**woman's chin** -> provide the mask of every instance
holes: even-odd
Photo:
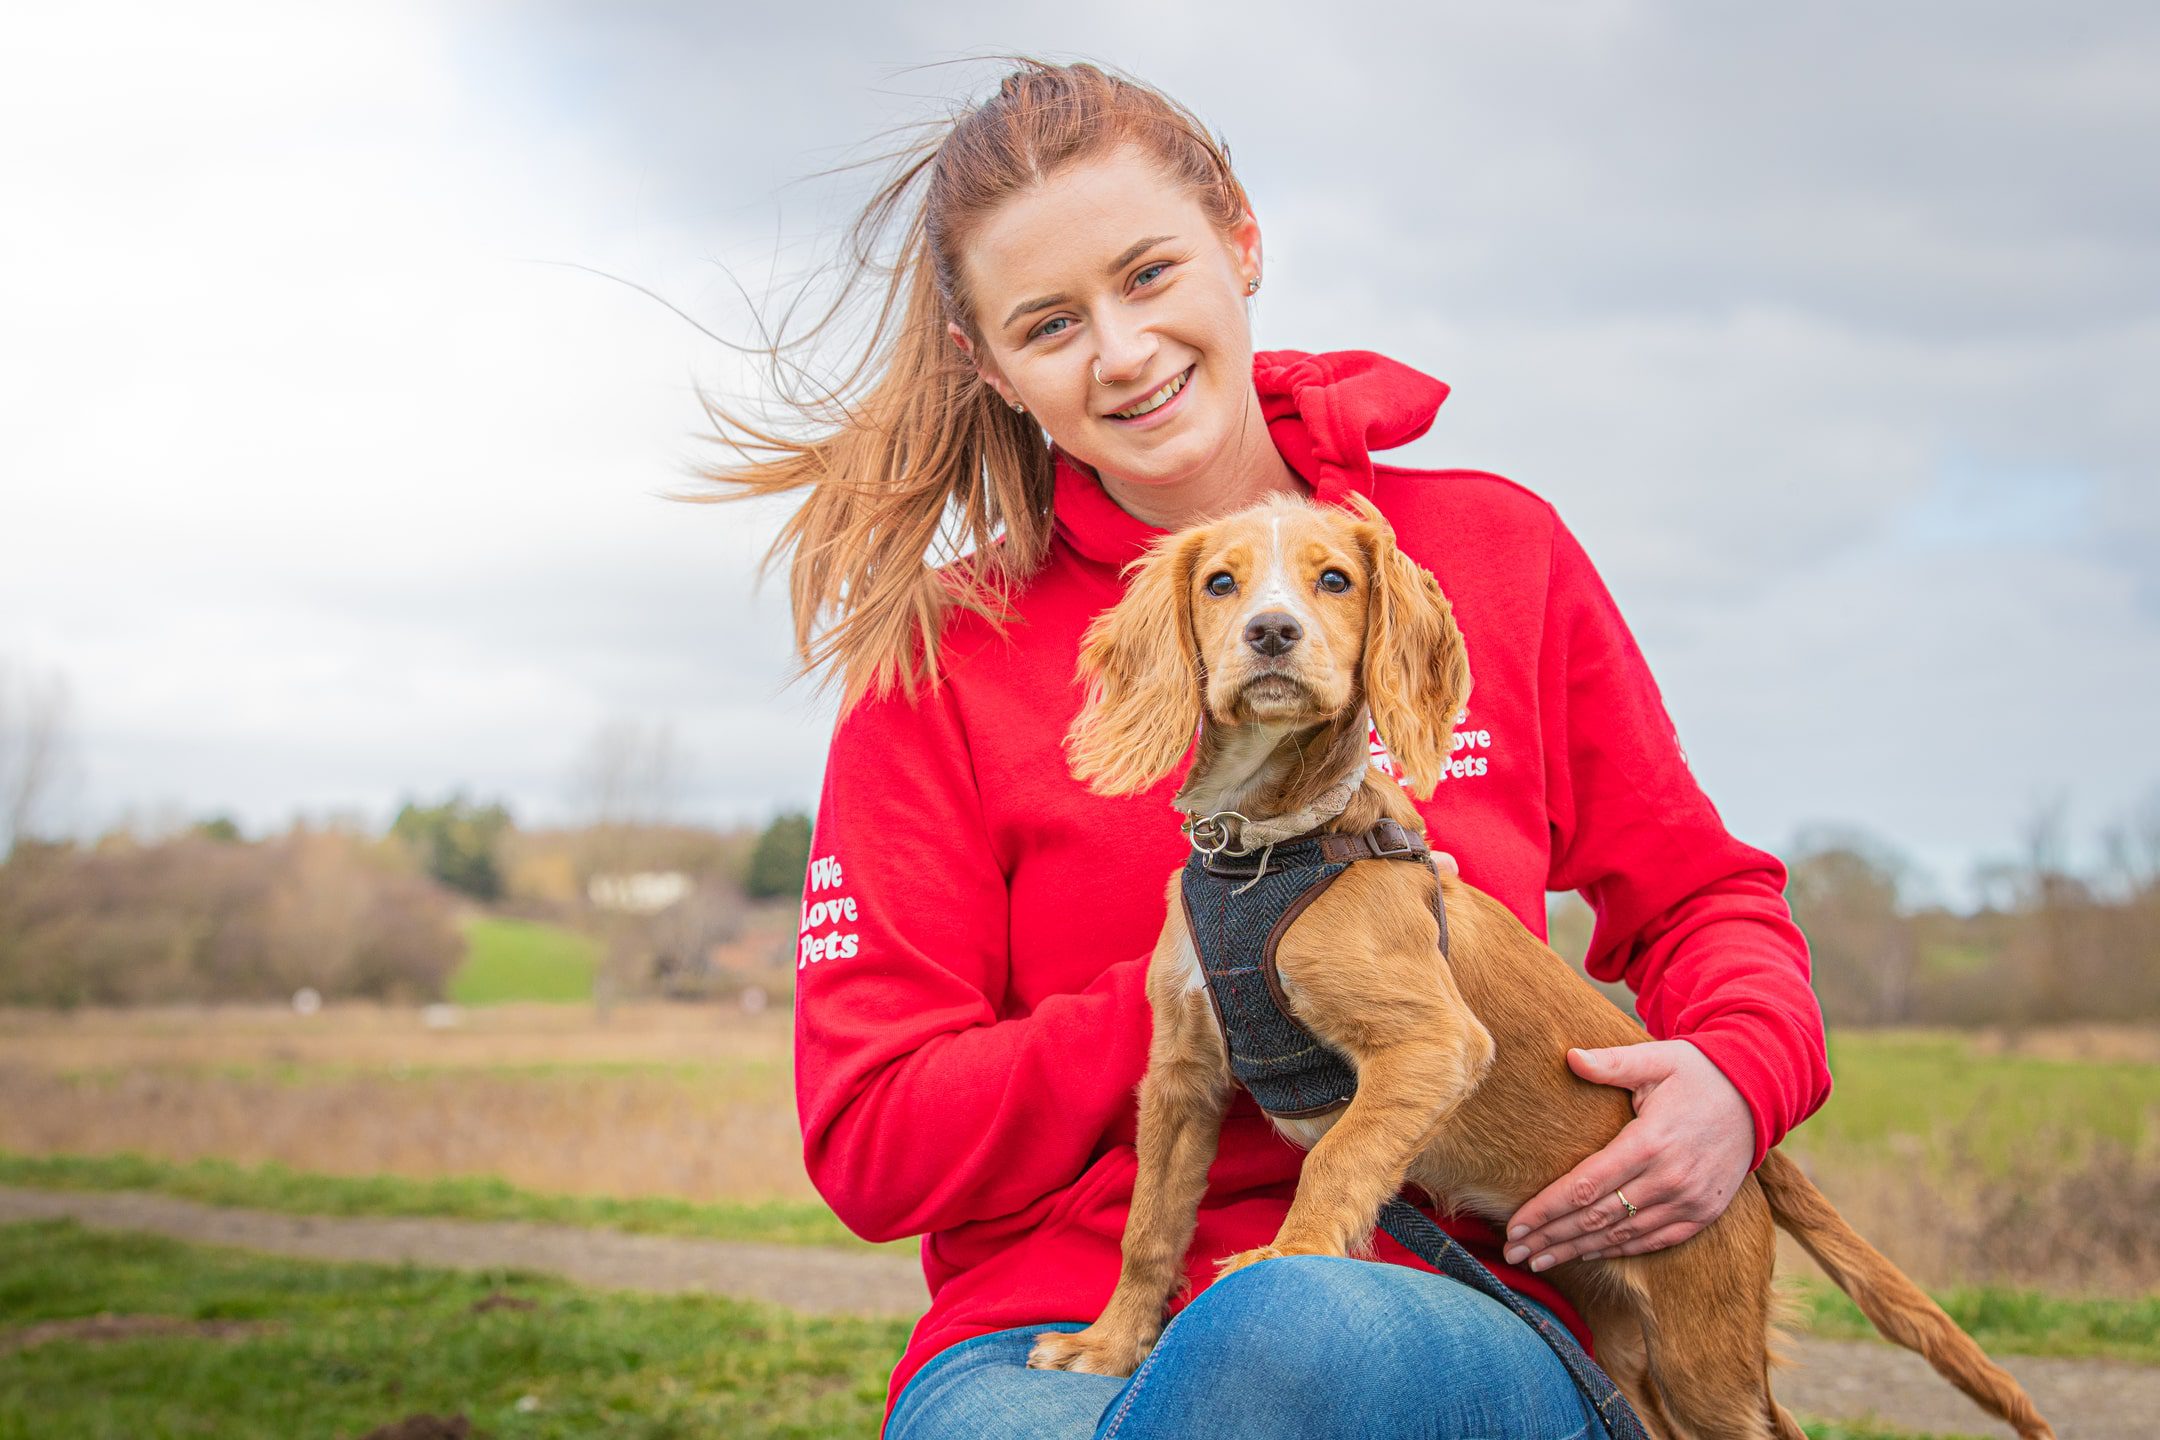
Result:
[[[1153,489],[1173,487],[1200,475],[1216,447],[1207,444],[1196,426],[1188,426],[1182,434],[1162,436],[1159,441],[1139,434],[1129,437],[1112,435],[1113,442],[1093,464],[1098,474],[1132,486]]]

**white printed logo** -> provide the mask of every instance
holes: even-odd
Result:
[[[804,899],[799,933],[798,971],[827,958],[850,958],[858,953],[859,935],[854,932],[841,933],[837,927],[842,923],[853,923],[859,918],[855,897],[835,895],[828,898]],[[842,882],[842,867],[836,856],[814,858],[808,868],[808,889],[814,895],[818,892],[839,887]]]
[[[1443,768],[1441,780],[1483,777],[1488,773],[1490,755],[1470,752],[1489,751],[1495,742],[1489,729],[1456,728],[1452,732],[1451,748],[1452,756]],[[1374,726],[1369,731],[1369,751],[1374,765],[1402,785],[1407,786],[1408,782]],[[1457,727],[1465,726],[1468,715],[1466,707],[1457,711],[1452,724]]]

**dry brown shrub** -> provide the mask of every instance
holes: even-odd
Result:
[[[34,863],[0,865],[0,1003],[63,1006],[283,998],[306,985],[326,995],[413,1001],[436,997],[463,953],[452,899],[389,847],[348,832],[296,830],[259,843],[238,845],[187,834],[151,845],[121,844],[41,855]]]

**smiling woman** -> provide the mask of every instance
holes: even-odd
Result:
[[[983,221],[964,258],[966,284],[983,313],[998,313],[1008,296],[1022,296],[979,341],[957,322],[947,331],[987,384],[1016,409],[1033,414],[1067,452],[1092,467],[1122,509],[1164,528],[1183,517],[1217,513],[1260,490],[1294,490],[1298,480],[1270,444],[1251,377],[1251,331],[1239,298],[1260,288],[1261,252],[1259,223],[1247,209],[1225,234],[1143,148],[1129,144],[1066,169],[1055,192],[1018,196]],[[1100,252],[1107,237],[1137,233],[1143,238],[1106,259]],[[1070,223],[1074,212],[1092,217],[1085,227]]]
[[[1052,66],[1023,58],[990,102],[904,152],[847,237],[852,267],[828,314],[768,349],[773,389],[813,432],[808,439],[756,424],[708,399],[719,437],[744,463],[709,470],[717,489],[675,497],[700,502],[806,490],[805,502],[777,539],[767,564],[792,549],[790,585],[802,673],[830,666],[846,704],[932,678],[949,608],[1002,618],[1004,597],[1045,559],[1052,521],[1053,442],[1100,473],[1118,503],[1155,524],[1298,483],[1270,443],[1251,381],[1251,326],[1240,301],[1260,288],[1260,232],[1224,147],[1182,106],[1142,84],[1088,65]],[[816,348],[874,279],[884,278],[864,353],[835,386],[805,394],[798,353]],[[937,567],[972,549],[971,565]]]
[[[1378,1239],[1374,1266],[1331,1254],[1263,1260],[1211,1285],[1215,1260],[1275,1242],[1299,1183],[1299,1159],[1243,1096],[1230,1103],[1184,1262],[1191,1292],[1132,1377],[1027,1368],[1040,1332],[1093,1320],[1113,1289],[1135,1183],[1136,1088],[1150,1061],[1149,958],[1186,845],[1164,786],[1100,796],[1072,777],[1065,743],[1082,697],[1074,675],[1084,632],[1138,583],[1131,566],[1168,532],[1281,495],[1376,510],[1451,601],[1477,678],[1477,712],[1389,714],[1405,753],[1475,747],[1416,813],[1470,881],[1537,929],[1547,890],[1582,890],[1600,914],[1587,968],[1630,985],[1655,1042],[1569,1055],[1580,1077],[1633,1092],[1636,1120],[1515,1213],[1505,1240],[1476,1215],[1435,1215],[1524,1300],[1625,1361],[1631,1340],[1584,1320],[1569,1260],[1671,1247],[1720,1215],[1752,1165],[1828,1094],[1821,1026],[1776,859],[1733,840],[1692,778],[1648,669],[1596,572],[1550,506],[1495,475],[1386,466],[1373,455],[1424,434],[1447,387],[1372,352],[1254,352],[1248,304],[1262,283],[1262,228],[1220,142],[1173,100],[1102,68],[1021,60],[992,95],[905,151],[856,224],[836,308],[767,351],[791,425],[761,428],[707,405],[742,464],[712,468],[713,498],[804,492],[767,563],[788,553],[800,661],[843,682],[805,891],[795,1014],[798,1107],[809,1176],[849,1228],[872,1240],[922,1234],[931,1305],[892,1374],[888,1436],[1434,1435],[1604,1438],[1557,1357],[1517,1315]],[[1279,541],[1260,567],[1247,645],[1273,656],[1310,641],[1297,622],[1364,574],[1355,564],[1305,565]],[[876,303],[866,342],[832,388],[790,395],[794,377],[834,372],[814,358],[860,290]],[[1190,594],[1144,593],[1173,649],[1185,604],[1234,576],[1193,573]],[[1189,717],[1145,715],[1168,749],[1191,745]],[[1378,732],[1373,763],[1400,777]]]

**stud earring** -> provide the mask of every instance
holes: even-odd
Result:
[[[1025,414],[1025,407],[1023,403],[1016,401],[1010,402],[1012,410],[1017,413]]]
[[[1248,295],[1254,294],[1260,289],[1261,282],[1258,276],[1249,279],[1246,287]]]

